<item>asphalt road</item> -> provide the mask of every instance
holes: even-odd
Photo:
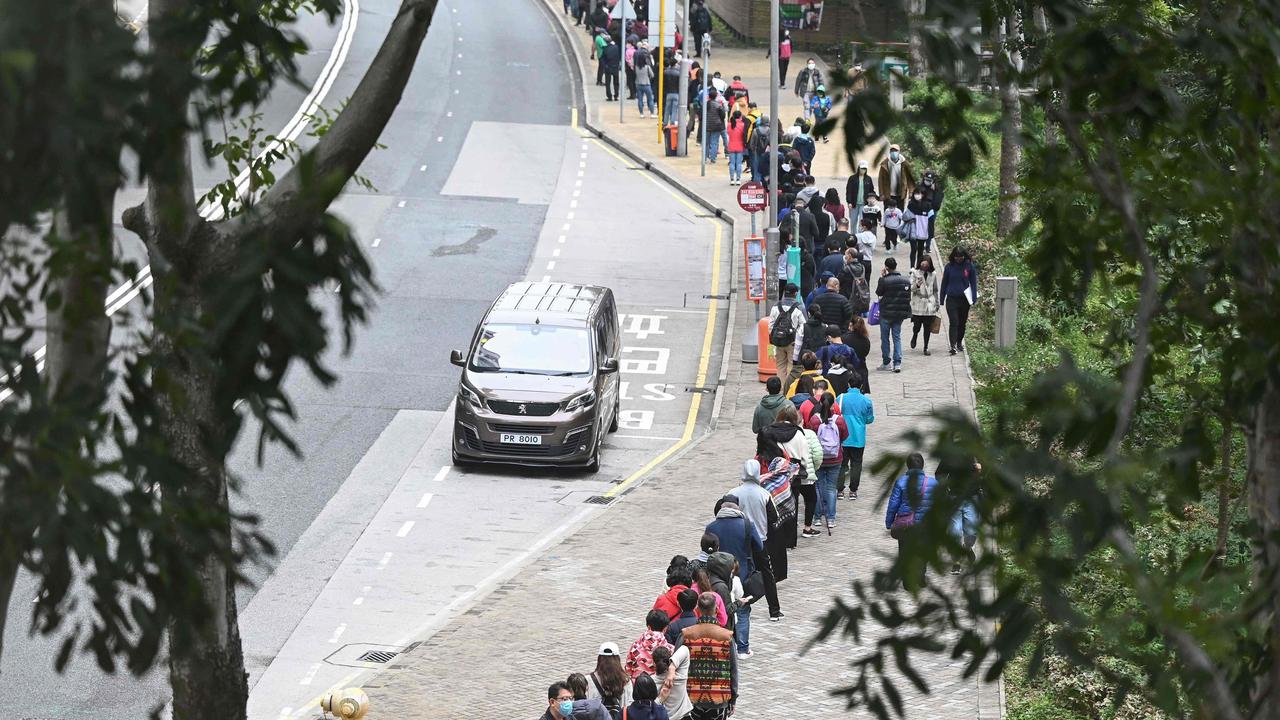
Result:
[[[653,459],[689,438],[710,408],[700,395],[724,328],[706,299],[719,261],[719,292],[724,292],[729,241],[688,202],[571,126],[573,94],[559,41],[536,0],[442,3],[400,107],[362,171],[379,192],[348,191],[335,207],[365,243],[385,294],[350,355],[331,355],[340,381],[323,389],[299,370],[288,381],[300,418],[293,430],[304,459],[273,449],[257,468],[250,425],[231,462],[243,481],[236,508],[256,513],[281,554],[266,566],[249,571],[254,584],[241,589],[242,630],[253,689],[251,718],[313,717],[315,695],[377,666],[355,659],[370,648],[395,650],[442,627],[545,547],[597,511],[583,501],[609,492]],[[488,303],[508,282],[523,279],[601,283],[614,287],[624,318],[623,429],[608,441],[599,475],[449,468],[448,439],[458,372],[447,360],[449,349],[464,346]],[[141,717],[167,697],[163,666],[145,678],[105,676],[84,656],[61,678],[51,670],[55,643],[26,637],[21,614],[6,633],[0,690],[24,718],[79,718],[108,708],[113,716]],[[350,95],[390,24],[396,0],[364,0],[350,50],[324,104],[330,107]],[[264,127],[284,126],[306,93],[290,87],[274,96],[262,119]],[[338,30],[308,22],[313,51],[303,69],[313,83]],[[13,607],[34,592],[29,578],[21,578]],[[122,193],[120,207],[136,202],[134,191]]]

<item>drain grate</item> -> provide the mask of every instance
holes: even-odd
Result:
[[[365,653],[357,658],[357,661],[362,662],[384,664],[388,662],[398,655],[398,652],[394,652],[378,650],[374,650]]]
[[[614,502],[615,498],[608,497],[603,495],[597,495],[587,498],[584,502],[588,504],[593,504],[607,506]]]

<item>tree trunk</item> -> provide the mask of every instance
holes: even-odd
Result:
[[[1225,563],[1227,555],[1226,551],[1229,538],[1230,522],[1230,487],[1232,476],[1232,438],[1234,431],[1230,418],[1223,414],[1221,419],[1222,427],[1222,436],[1220,442],[1221,463],[1217,497],[1217,528],[1215,561],[1219,566]]]
[[[1049,27],[1045,9],[1042,4],[1037,4],[1033,11],[1033,20],[1036,30],[1038,49],[1038,62],[1042,62],[1049,40]],[[1046,113],[1044,118],[1043,141],[1046,147],[1056,146],[1059,142],[1059,136],[1057,124]]]
[[[923,39],[926,5],[926,0],[906,0],[906,6],[909,28],[909,45],[911,72],[912,78],[921,79],[927,74],[928,66]]]
[[[1021,219],[1020,182],[1018,176],[1022,155],[1022,114],[1016,65],[1017,58],[1007,48],[1007,41],[1014,28],[1014,18],[1010,17],[997,17],[992,33],[993,55],[993,76],[997,83],[1002,113],[1001,124],[1001,145],[997,238],[1006,238],[1014,229]]]
[[[1269,602],[1259,615],[1267,636],[1268,655],[1274,657],[1280,650],[1280,536],[1280,387],[1274,377],[1269,377],[1262,391],[1250,408],[1246,433],[1248,445],[1248,502],[1250,517],[1257,525],[1253,562],[1254,592],[1265,591]],[[1280,662],[1272,662],[1265,675],[1258,678],[1252,717],[1269,718],[1280,716]]]
[[[248,692],[235,595],[234,563],[230,546],[232,534],[226,469],[215,448],[222,447],[229,424],[221,415],[215,395],[217,369],[209,365],[207,359],[164,339],[159,340],[157,375],[173,389],[160,400],[164,434],[173,460],[183,468],[184,481],[173,484],[174,501],[181,507],[206,507],[213,511],[209,516],[225,546],[193,543],[176,527],[172,537],[194,569],[199,600],[206,613],[200,617],[174,617],[169,624],[169,664],[174,720],[245,720]],[[157,295],[156,314],[185,319],[202,302],[197,293],[177,289],[182,283],[160,280],[171,291]]]
[[[6,628],[9,609],[9,603],[16,580],[19,564],[18,558],[20,550],[16,547],[10,547],[0,544],[0,657],[2,657],[4,636]]]

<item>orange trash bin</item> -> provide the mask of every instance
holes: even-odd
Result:
[[[769,340],[768,316],[759,320],[757,325],[758,357],[757,369],[758,381],[762,383],[767,382],[768,378],[776,375],[777,369],[774,357],[774,349]]]

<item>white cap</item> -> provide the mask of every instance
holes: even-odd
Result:
[[[599,647],[598,656],[619,656],[620,654],[617,644],[610,642],[606,642]]]
[[[859,161],[858,166],[859,169],[868,169],[869,167],[869,163],[865,160],[861,160],[863,161]]]

